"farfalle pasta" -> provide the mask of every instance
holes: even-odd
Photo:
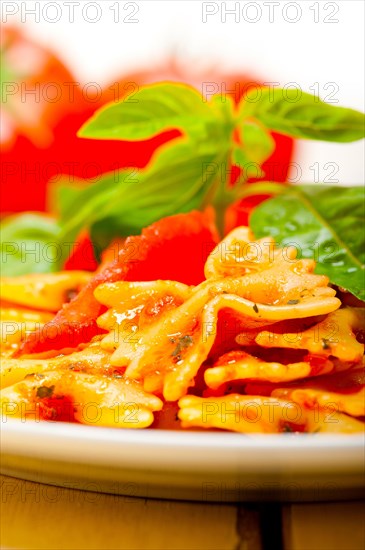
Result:
[[[205,279],[200,284],[190,285],[172,280],[157,279],[145,281],[116,280],[99,284],[93,291],[99,313],[96,321],[99,333],[87,342],[38,354],[16,356],[25,334],[34,330],[33,323],[46,330],[52,312],[61,307],[63,296],[88,283],[90,275],[79,272],[40,276],[37,286],[37,275],[3,281],[6,302],[3,308],[2,340],[4,349],[1,371],[1,396],[2,412],[4,416],[70,421],[96,425],[129,428],[166,427],[164,416],[171,407],[176,407],[176,416],[167,426],[173,429],[217,429],[242,433],[325,432],[353,433],[363,430],[364,402],[363,354],[364,308],[343,307],[327,277],[314,273],[314,260],[297,259],[295,247],[278,248],[270,237],[255,242],[248,228],[240,227],[233,231],[211,251],[205,263]],[[12,319],[19,323],[10,330]]]

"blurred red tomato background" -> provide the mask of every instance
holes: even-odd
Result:
[[[62,174],[67,174],[71,183],[75,177],[95,181],[102,173],[124,167],[144,168],[157,147],[179,135],[179,130],[168,131],[145,142],[103,141],[78,138],[76,133],[83,123],[99,108],[107,102],[132,95],[141,85],[165,80],[182,81],[193,85],[201,91],[203,83],[211,82],[213,86],[224,87],[238,101],[249,86],[256,83],[255,79],[243,74],[224,75],[216,71],[201,75],[199,81],[172,61],[159,68],[115,78],[114,82],[103,88],[95,83],[81,84],[53,53],[25,37],[20,31],[4,26],[1,35],[1,56],[3,79],[3,94],[1,108],[1,117],[3,122],[1,147],[2,151],[1,168],[2,193],[1,212],[5,214],[24,211],[44,211],[51,206],[47,203],[47,185],[51,180],[55,181]],[[276,150],[264,165],[265,179],[285,182],[293,149],[293,139],[273,133],[276,143]],[[251,197],[240,202],[229,214],[229,225],[247,222],[247,214],[255,204],[260,201],[260,197]],[[234,168],[231,178],[233,182],[237,176],[239,170]]]

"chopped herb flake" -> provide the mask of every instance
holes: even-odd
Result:
[[[253,309],[255,312],[256,313],[260,312],[259,311],[257,304],[254,304]]]
[[[287,305],[295,305],[299,303],[301,301],[298,299],[291,299],[293,300],[289,300],[287,303]]]
[[[45,386],[41,386],[37,388],[37,392],[36,393],[37,397],[42,398],[40,399],[51,397],[53,394],[55,386],[53,385],[49,387]]]
[[[284,424],[282,427],[282,432],[285,433],[294,433],[294,429],[288,424]]]
[[[191,336],[190,335],[186,335],[181,337],[180,337],[178,342],[174,350],[171,355],[177,360],[181,360],[181,355],[180,355],[183,349],[185,349],[193,344],[193,340]]]
[[[327,339],[323,338],[322,338],[321,342],[322,346],[322,349],[325,350],[330,349],[331,346],[330,345]]]
[[[113,373],[113,378],[120,379],[121,379],[125,376],[117,370],[114,370]]]

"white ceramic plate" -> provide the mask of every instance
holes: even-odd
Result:
[[[123,430],[58,423],[38,423],[9,420],[1,425],[2,458],[1,463],[2,473],[12,476],[53,485],[133,496],[218,501],[276,500],[297,501],[357,498],[364,493],[364,435],[337,436],[313,435],[262,435],[249,437],[238,434],[219,432],[179,432],[156,430]]]

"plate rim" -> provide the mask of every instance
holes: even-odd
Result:
[[[248,436],[236,433],[188,431],[122,429],[50,422],[22,422],[15,418],[1,423],[0,431],[2,454],[38,458],[45,460],[71,462],[75,460],[97,464],[108,464],[119,467],[133,464],[134,469],[149,468],[169,468],[192,471],[196,468],[216,469],[217,467],[230,469],[243,467],[263,471],[271,471],[279,464],[297,470],[319,470],[325,467],[327,471],[341,469],[351,472],[363,470],[365,461],[365,434],[256,434]],[[267,452],[271,453],[267,461]]]

